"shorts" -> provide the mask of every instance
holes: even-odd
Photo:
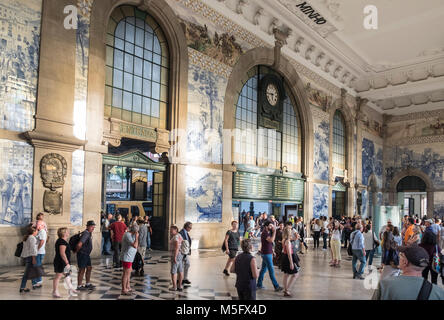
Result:
[[[57,273],[64,273],[65,263],[57,260],[55,260],[53,264],[54,266],[54,272]]]
[[[235,250],[229,249],[229,257],[230,259],[234,259],[236,257],[238,250]]]
[[[123,270],[124,269],[131,269],[132,267],[132,262],[128,262],[122,261]]]
[[[82,253],[77,253],[77,262],[79,269],[87,268],[92,266],[91,264],[91,260],[89,255],[81,254]]]
[[[184,271],[183,255],[180,253],[178,253],[178,255],[176,259],[177,263],[175,263],[173,262],[173,258],[171,258],[171,267],[170,274],[183,273]]]

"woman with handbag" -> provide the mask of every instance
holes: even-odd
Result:
[[[37,262],[36,258],[38,253],[37,246],[37,241],[36,237],[37,233],[37,228],[30,225],[27,230],[27,232],[23,240],[23,248],[21,256],[25,261],[25,270],[23,275],[19,292],[21,293],[30,291],[26,286],[28,280],[31,279],[39,277],[37,276],[31,278],[32,274],[37,272],[33,269]]]
[[[436,235],[431,231],[426,231],[423,236],[422,242],[418,245],[425,249],[429,256],[429,264],[422,272],[422,276],[426,281],[430,270],[432,284],[437,284],[438,274],[432,267],[433,259],[435,255],[440,253],[441,249],[438,244]]]
[[[77,296],[77,291],[73,288],[69,278],[71,273],[70,257],[71,251],[70,246],[68,242],[69,236],[69,232],[67,228],[59,228],[57,232],[58,238],[55,244],[55,249],[54,268],[55,276],[53,280],[53,292],[52,294],[54,298],[59,298],[61,297],[58,291],[58,286],[59,282],[63,275],[66,277],[65,282],[70,287],[69,292],[70,296]]]
[[[387,230],[383,234],[383,253],[382,260],[383,268],[381,276],[381,280],[382,280],[388,277],[395,276],[399,276],[400,272],[399,265],[399,253],[397,249],[397,245],[394,238],[393,233],[393,226],[387,226]]]
[[[291,242],[292,238],[292,231],[291,227],[286,226],[283,232],[283,252],[281,265],[281,269],[284,273],[283,279],[284,289],[284,297],[291,297],[290,290],[294,280],[295,280],[299,269],[297,262],[298,260],[293,250]]]
[[[367,224],[364,231],[364,243],[366,254],[366,258],[368,265],[368,271],[372,273],[372,268],[371,268],[373,260],[375,250],[379,245],[379,241],[377,238],[376,234],[373,232],[371,224]]]

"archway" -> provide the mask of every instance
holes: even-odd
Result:
[[[390,183],[389,192],[389,197],[391,205],[397,205],[401,206],[405,209],[407,203],[407,207],[415,206],[415,201],[417,210],[411,210],[410,209],[410,214],[412,211],[419,216],[421,214],[427,214],[428,217],[432,217],[434,210],[434,187],[430,178],[421,170],[413,168],[407,168],[397,173]],[[409,202],[404,202],[405,196],[406,193],[408,199],[412,198],[417,200],[406,200]],[[409,211],[405,211],[405,214],[409,214]],[[422,209],[420,204],[422,201]]]
[[[185,130],[187,125],[187,118],[188,50],[185,35],[176,14],[166,1],[162,0],[151,1],[143,0],[112,0],[94,2],[91,13],[89,70],[94,71],[89,73],[88,84],[88,106],[87,127],[95,129],[87,132],[87,144],[105,146],[101,153],[109,153],[108,144],[118,148],[123,138],[130,138],[142,143],[150,143],[150,152],[165,156],[170,146],[168,136],[171,131],[178,129]],[[113,120],[112,115],[104,120],[105,108],[105,88],[108,34],[109,21],[115,9],[123,5],[134,7],[143,12],[147,12],[161,29],[168,46],[168,57],[169,63],[167,99],[168,103],[165,126],[142,123],[134,124],[133,120],[125,122]],[[159,197],[164,205],[165,218],[162,224],[163,233],[161,241],[163,249],[167,247],[168,239],[168,226],[172,224],[182,224],[184,220],[183,209],[184,205],[183,188],[178,187],[177,181],[181,179],[181,168],[179,164],[171,163],[166,165],[165,180],[164,196]],[[170,156],[176,159],[181,158],[181,148],[176,148]],[[162,157],[163,162],[166,157]]]
[[[313,128],[311,112],[302,82],[292,64],[285,57],[281,56],[275,60],[275,50],[267,48],[255,48],[242,55],[234,67],[229,78],[225,96],[224,113],[224,128],[226,132],[232,132],[235,128],[235,120],[236,106],[240,91],[249,78],[248,73],[253,67],[261,65],[262,66],[270,67],[283,77],[291,95],[294,99],[296,103],[294,105],[298,112],[301,126],[301,134],[302,148],[300,178],[305,179],[309,178],[312,174],[313,168]],[[232,211],[233,189],[233,172],[237,172],[232,159],[233,149],[232,143],[226,143],[232,141],[233,135],[230,139],[224,139],[224,175],[225,182],[223,191],[224,195],[224,211]],[[297,209],[304,213],[305,219],[308,217],[308,209],[312,201],[308,195],[310,187],[304,182],[303,198],[303,202]],[[280,172],[284,172],[283,167]]]

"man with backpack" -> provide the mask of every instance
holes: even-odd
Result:
[[[416,245],[399,247],[399,267],[403,273],[399,276],[393,277],[388,277],[380,281],[377,289],[376,289],[372,298],[374,300],[444,300],[444,290],[436,285],[433,285],[422,277],[422,270],[429,265],[429,256],[426,250]]]
[[[95,221],[91,220],[86,223],[86,229],[80,235],[79,240],[75,247],[75,251],[77,254],[77,261],[79,270],[78,275],[78,285],[77,290],[91,290],[95,289],[95,286],[91,284],[90,280],[91,276],[92,266],[90,256],[93,247],[92,234],[96,226]],[[86,285],[82,287],[83,277],[86,271]],[[71,239],[70,242],[71,245]]]
[[[190,285],[191,283],[188,279],[188,273],[190,266],[190,261],[189,257],[191,254],[191,248],[192,240],[189,234],[192,228],[192,223],[190,222],[186,222],[183,227],[183,228],[179,233],[185,241],[181,243],[181,252],[183,256],[184,278],[182,282],[183,285]]]

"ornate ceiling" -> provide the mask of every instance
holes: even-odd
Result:
[[[434,0],[421,1],[413,0],[362,0],[201,0],[206,4],[222,14],[235,21],[270,45],[274,44],[273,29],[276,27],[290,33],[282,52],[310,69],[337,86],[346,88],[349,93],[369,100],[372,107],[381,113],[397,115],[420,111],[440,109],[444,107],[444,0]],[[366,30],[363,25],[365,16],[364,7],[370,4],[375,5],[378,10],[379,29],[375,30]]]

